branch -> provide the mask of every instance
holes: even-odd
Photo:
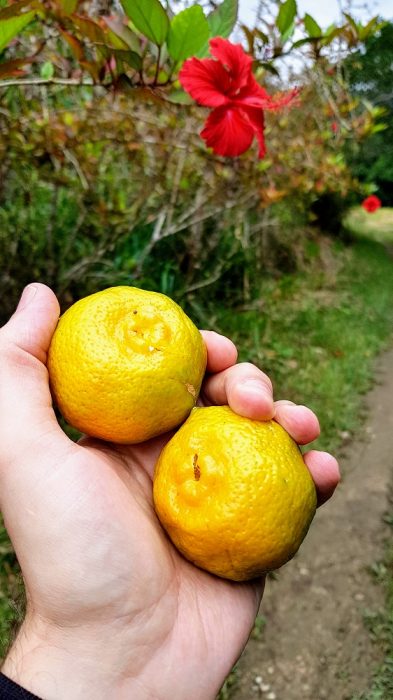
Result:
[[[225,265],[221,265],[209,278],[193,284],[189,286],[182,292],[181,297],[185,296],[192,292],[213,284],[218,281],[223,274],[225,270]]]
[[[77,174],[79,178],[83,189],[86,191],[89,189],[89,184],[80,164],[75,154],[71,152],[71,151],[64,147],[63,152],[66,158],[74,167]]]
[[[160,67],[161,53],[161,46],[159,46],[158,49],[157,61],[156,65],[155,74],[153,82],[153,85],[157,85]]]
[[[47,79],[41,78],[29,78],[25,79],[20,79],[0,81],[0,88],[7,88],[13,86],[38,86],[55,84],[82,87],[106,87],[102,85],[96,85],[90,81],[81,81],[80,79],[52,78]]]

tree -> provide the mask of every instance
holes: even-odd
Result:
[[[360,143],[352,142],[350,158],[355,174],[363,181],[376,184],[384,204],[393,204],[393,47],[393,23],[386,23],[378,33],[368,38],[364,46],[349,56],[345,62],[345,68],[351,91],[362,99],[380,108],[382,123],[376,125],[369,137]]]

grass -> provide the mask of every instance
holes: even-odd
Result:
[[[21,581],[15,555],[14,554],[8,538],[4,529],[0,527],[0,659],[4,656],[14,631],[22,619],[23,601],[23,593]]]
[[[347,438],[359,429],[362,419],[362,396],[370,387],[373,375],[373,359],[389,340],[393,326],[393,262],[381,245],[372,241],[361,240],[348,247],[337,243],[330,245],[322,255],[329,258],[323,271],[316,265],[301,275],[284,277],[264,285],[260,309],[242,310],[235,314],[232,310],[222,311],[216,319],[221,331],[231,336],[241,349],[240,358],[254,362],[268,373],[274,381],[277,397],[286,398],[309,405],[319,415],[322,431],[317,447],[334,451],[342,441],[343,435]]]
[[[393,243],[393,208],[383,207],[373,213],[368,213],[361,207],[355,207],[350,210],[345,218],[344,223],[345,227],[356,236],[374,240],[383,243]]]
[[[384,558],[372,567],[371,574],[375,582],[383,587],[385,594],[385,608],[377,613],[368,613],[365,617],[365,621],[374,642],[384,650],[384,659],[382,663],[375,671],[371,687],[360,695],[355,696],[352,700],[386,700],[393,697],[393,508],[386,520],[391,527],[391,534],[386,546],[386,550]]]

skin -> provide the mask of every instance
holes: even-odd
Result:
[[[153,700],[184,700],[192,692],[192,700],[213,700],[224,680],[245,645],[258,610],[264,584],[261,580],[240,584],[221,580],[192,566],[174,549],[159,525],[152,506],[152,478],[155,461],[168,435],[136,446],[118,446],[85,438],[75,445],[59,428],[53,411],[45,363],[48,348],[59,314],[58,302],[49,288],[36,282],[25,289],[16,312],[0,332],[0,503],[5,522],[22,569],[27,595],[27,615],[5,661],[2,672],[44,700],[114,699]],[[314,440],[320,432],[317,418],[308,408],[285,401],[273,402],[271,381],[251,364],[236,364],[237,350],[229,340],[209,330],[203,334],[208,348],[208,372],[200,401],[205,404],[228,404],[238,413],[258,420],[274,417],[302,445]],[[304,458],[316,484],[320,503],[330,498],[339,480],[338,463],[329,453],[309,451]]]

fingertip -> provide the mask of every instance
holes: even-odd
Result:
[[[59,304],[56,296],[49,286],[39,282],[28,283],[23,290],[16,309],[17,312],[23,311],[34,302],[34,304],[40,303],[41,304],[44,302],[56,308],[56,309],[59,314]]]
[[[223,335],[211,330],[202,330],[201,332],[208,351],[207,360],[207,371],[214,373],[222,371],[237,363],[238,352],[236,346],[230,339]]]
[[[9,341],[44,362],[49,345],[59,317],[60,310],[58,301],[53,291],[43,283],[35,282],[26,286],[22,293],[16,310],[1,332]]]
[[[274,416],[273,391],[270,379],[254,365],[244,362],[210,375],[206,378],[203,387],[203,399],[210,405],[228,405],[235,413],[256,420],[268,420]]]
[[[243,381],[234,382],[232,387],[228,392],[228,402],[233,411],[242,416],[255,420],[268,420],[273,418],[275,413],[271,385],[258,379],[247,379]]]
[[[275,404],[275,419],[293,438],[298,444],[305,445],[315,440],[320,434],[320,427],[318,419],[311,409],[302,405],[297,405],[291,402],[285,401],[277,401]]]
[[[338,462],[330,453],[316,450],[311,450],[303,455],[305,463],[311,474],[315,484],[318,496],[318,505],[321,505],[331,498],[341,479],[340,470]]]

